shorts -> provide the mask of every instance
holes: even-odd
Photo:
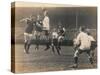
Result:
[[[59,42],[64,40],[64,36],[59,36],[58,39]]]
[[[78,57],[79,55],[85,52],[86,53],[87,53],[89,58],[92,56],[90,54],[91,50],[90,49],[86,50],[82,50],[78,48],[75,52],[74,55],[74,57]]]
[[[24,40],[25,42],[28,41],[32,40],[32,34],[26,33],[24,33]]]

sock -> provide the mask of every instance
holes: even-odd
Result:
[[[27,49],[28,52],[31,44],[26,45],[28,46]]]
[[[56,47],[57,53],[60,55],[59,49]]]
[[[78,57],[74,57],[74,63],[77,64],[78,62]]]
[[[93,62],[92,58],[89,58],[90,63],[93,64]]]
[[[54,54],[55,53],[54,48],[54,46],[52,46],[52,50]]]
[[[27,41],[26,43],[25,41],[24,46],[25,51],[26,49]]]

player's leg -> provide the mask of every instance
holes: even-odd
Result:
[[[76,68],[78,66],[78,62],[79,50],[76,50],[74,54],[74,62]]]
[[[40,34],[37,30],[37,32],[35,36],[36,37],[35,42],[36,45],[35,50],[38,50],[39,48],[39,42],[40,38]]]
[[[28,40],[26,49],[27,53],[28,55],[29,53],[29,49],[31,45],[32,38],[32,34],[28,34]]]
[[[46,46],[45,51],[49,49],[50,47],[50,43],[49,34],[48,30],[45,30],[45,35],[46,39],[45,37],[46,42]]]
[[[59,36],[58,39],[58,47],[60,51],[61,49],[61,36]]]
[[[55,42],[55,47],[57,51],[58,55],[61,55],[60,48],[59,50],[58,43],[58,39],[56,39]]]
[[[38,37],[38,42],[37,47],[39,50],[39,46],[41,39],[40,40],[41,37],[41,32],[39,32]]]
[[[39,47],[40,35],[38,35],[37,38],[36,48],[38,51]]]
[[[58,55],[61,55],[60,50],[56,45],[55,47],[57,51]]]
[[[24,48],[26,51],[27,40],[26,41],[26,36],[24,34]]]
[[[92,56],[92,61],[95,62],[95,50],[97,46],[96,42],[92,42],[92,44],[90,48],[91,52],[90,53],[91,58]]]
[[[52,50],[52,51],[55,55],[54,45],[53,41],[51,44]]]
[[[52,51],[55,55],[54,44],[54,39],[52,37],[51,41],[51,45]]]
[[[64,36],[59,36],[58,39],[58,47],[60,51],[61,49],[61,45],[64,39]]]
[[[89,61],[92,65],[93,63],[93,61],[92,50],[88,50],[87,52]]]
[[[80,53],[81,55],[82,51],[79,49],[77,49],[74,54],[74,65],[70,66],[73,68],[77,68],[78,66],[78,58]]]
[[[27,52],[27,50],[28,38],[27,33],[24,33],[24,52],[28,53]]]
[[[36,31],[34,31],[35,41],[35,46],[36,44],[35,49],[36,50],[37,50],[38,42],[37,38],[38,40],[38,32]]]

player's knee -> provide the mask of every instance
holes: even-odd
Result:
[[[79,53],[77,49],[74,54],[74,57],[78,57]]]
[[[78,57],[78,53],[75,52],[74,55],[74,57]]]
[[[25,44],[27,41],[28,40],[24,40]]]
[[[88,56],[88,59],[93,58],[90,56]]]
[[[24,39],[25,44],[28,40],[26,39]]]

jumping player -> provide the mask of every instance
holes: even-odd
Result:
[[[21,22],[25,21],[27,24],[27,25],[24,32],[24,53],[25,51],[28,55],[29,54],[29,50],[31,43],[32,37],[33,25],[33,19],[31,15],[29,18],[25,18],[19,21]]]
[[[43,11],[44,16],[43,23],[43,29],[46,40],[46,46],[45,50],[48,50],[50,48],[49,44],[50,46],[49,35],[49,29],[50,31],[49,19],[48,12],[45,8]]]
[[[65,31],[66,31],[64,27],[59,26],[58,31],[58,47],[61,51],[61,47],[60,47],[62,42],[64,39],[65,35]]]
[[[35,50],[38,50],[39,48],[39,43],[42,30],[42,21],[39,14],[38,16],[37,14],[37,19],[35,23],[34,22],[34,26],[35,30],[34,33],[36,40],[35,38],[35,43],[36,45]]]

